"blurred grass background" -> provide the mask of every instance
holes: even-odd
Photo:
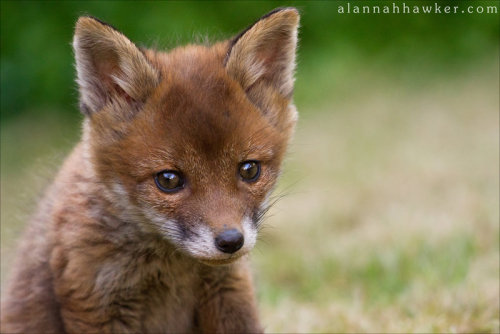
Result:
[[[115,26],[140,45],[165,49],[207,37],[214,40],[231,37],[265,13],[278,6],[297,6],[302,14],[295,99],[301,118],[277,194],[287,194],[273,209],[253,256],[262,318],[268,332],[499,332],[499,14],[407,14],[403,15],[339,14],[337,8],[348,5],[346,1],[131,2],[127,1],[1,1],[1,52],[1,270],[2,286],[8,273],[16,241],[35,205],[66,154],[78,140],[80,125],[71,46],[74,21],[82,14],[91,14]],[[497,6],[498,1],[438,1],[440,6]],[[390,1],[351,1],[351,5],[390,5]],[[404,1],[408,5],[435,4],[428,1]]]

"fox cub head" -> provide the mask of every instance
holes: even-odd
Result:
[[[87,160],[94,178],[104,185],[103,193],[111,204],[113,214],[123,221],[138,226],[141,230],[157,234],[192,257],[209,264],[226,264],[247,253],[255,244],[261,218],[266,209],[266,202],[279,175],[281,162],[298,116],[292,100],[299,14],[293,7],[273,10],[233,39],[217,43],[211,46],[191,45],[176,48],[167,53],[139,48],[114,28],[94,18],[82,17],[77,21],[73,44],[75,54],[81,111],[85,114],[83,143]]]

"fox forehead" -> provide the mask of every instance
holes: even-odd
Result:
[[[228,76],[223,66],[223,54],[217,51],[217,45],[211,48],[194,46],[174,50],[171,54],[147,52],[147,57],[162,71],[161,82],[151,96],[131,130],[141,133],[154,141],[153,146],[166,153],[165,158],[171,156],[177,160],[184,155],[198,155],[206,160],[219,160],[223,158],[242,159],[251,157],[266,160],[272,159],[281,146],[279,132],[268,121],[260,110],[249,101],[240,85]]]

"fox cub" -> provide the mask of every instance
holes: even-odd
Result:
[[[77,21],[73,43],[75,53],[81,112],[85,115],[82,138],[66,161],[42,202],[24,237],[8,288],[4,291],[1,312],[1,331],[7,333],[167,333],[262,332],[246,255],[254,247],[267,200],[280,172],[280,166],[297,118],[292,99],[299,14],[295,8],[280,8],[269,13],[234,38],[208,46],[190,45],[165,52],[139,48],[114,28],[92,17],[82,17]]]

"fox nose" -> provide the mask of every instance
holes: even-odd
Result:
[[[221,251],[225,253],[234,253],[242,247],[244,243],[244,238],[242,234],[236,229],[228,229],[230,230],[225,230],[221,233],[215,238],[215,244],[217,248]]]

